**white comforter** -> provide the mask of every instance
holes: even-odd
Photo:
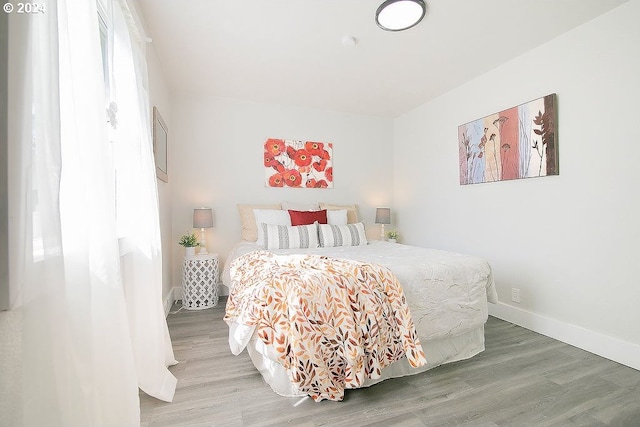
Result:
[[[310,253],[380,264],[390,269],[398,279],[403,288],[420,341],[427,357],[428,364],[420,368],[413,368],[403,359],[385,368],[380,378],[367,380],[363,386],[369,386],[386,379],[416,374],[440,365],[470,358],[484,350],[484,325],[488,316],[487,302],[497,303],[498,299],[490,266],[486,261],[478,257],[456,253],[377,241],[365,246],[284,250],[272,250],[277,254],[294,253]],[[229,343],[232,353],[239,354],[246,346],[256,368],[275,392],[284,396],[298,396],[303,395],[289,380],[284,368],[279,364],[272,348],[264,344],[254,336],[254,327],[232,322],[229,333]],[[225,263],[222,280],[226,286],[230,286],[229,266],[232,260],[244,254],[261,248],[254,243],[242,242],[237,244]]]
[[[283,250],[273,250],[274,253],[310,253],[380,264],[390,269],[400,281],[411,308],[413,319],[422,339],[430,339],[446,336],[454,336],[486,321],[488,315],[487,302],[497,303],[498,301],[490,266],[483,258],[451,252],[378,241],[374,241],[364,246]],[[240,242],[234,249],[227,260],[223,274],[223,282],[229,287],[229,262],[243,254],[261,248],[252,243]]]

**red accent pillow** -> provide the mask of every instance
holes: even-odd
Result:
[[[317,221],[320,224],[327,224],[327,210],[311,211],[302,211],[288,210],[291,220],[291,225],[294,226],[304,225],[308,225],[312,224]]]

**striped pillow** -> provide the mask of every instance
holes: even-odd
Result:
[[[307,225],[295,226],[291,226],[268,224],[262,224],[265,246],[268,249],[284,249],[313,248],[318,247],[317,223]]]
[[[358,223],[342,225],[320,224],[318,226],[320,247],[354,246],[366,245],[368,243],[366,237],[363,223]]]

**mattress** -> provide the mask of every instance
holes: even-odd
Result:
[[[416,374],[443,364],[470,358],[484,350],[484,325],[488,316],[488,302],[494,303],[498,301],[490,265],[482,258],[458,253],[378,241],[374,241],[365,246],[355,246],[286,250],[271,250],[278,254],[303,253],[316,254],[377,264],[389,268],[400,281],[410,308],[412,317],[428,362],[424,367],[414,368],[404,359],[384,369],[381,377],[365,382],[364,386],[369,386],[385,379]],[[290,382],[284,369],[279,364],[272,350],[253,334],[254,328],[239,324],[230,324],[229,343],[231,351],[236,355],[247,348],[253,363],[274,391],[282,396],[298,396],[302,395]],[[253,243],[243,242],[236,245],[226,261],[222,277],[223,283],[231,289],[229,267],[232,260],[248,252],[263,249]]]

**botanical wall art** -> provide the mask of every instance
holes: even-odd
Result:
[[[270,187],[322,188],[333,188],[332,147],[332,143],[278,139],[269,138],[264,144],[265,186]]]
[[[556,119],[556,94],[552,94],[474,121],[458,127],[460,185],[552,175],[558,175],[558,155],[556,135],[557,124]]]

